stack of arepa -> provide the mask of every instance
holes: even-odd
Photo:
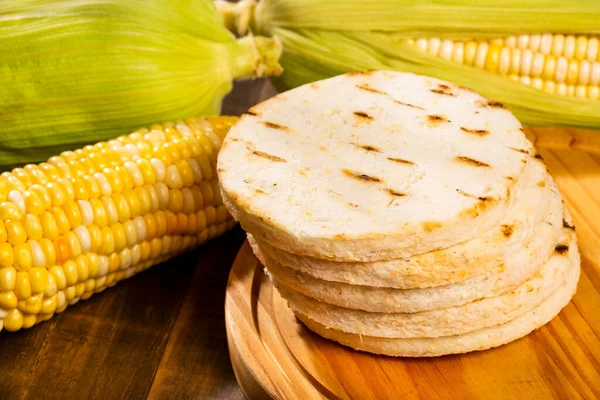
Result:
[[[522,337],[551,320],[570,300],[576,289],[581,267],[573,224],[546,166],[524,134],[519,121],[500,104],[467,89],[429,77],[385,71],[348,74],[306,85],[274,97],[250,109],[228,133],[219,155],[218,173],[225,205],[248,233],[248,240],[282,296],[300,320],[312,331],[356,349],[394,356],[433,356],[491,348]]]

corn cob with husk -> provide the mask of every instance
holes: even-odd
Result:
[[[471,0],[431,0],[420,2],[401,0],[368,1],[364,0],[329,1],[313,0],[245,0],[235,5],[218,0],[217,5],[227,26],[241,34],[248,30],[280,38],[284,47],[281,63],[285,72],[275,83],[278,88],[285,89],[350,71],[370,69],[391,69],[433,76],[471,88],[505,104],[525,123],[532,125],[567,125],[600,128],[600,103],[599,99],[600,55],[598,48],[600,28],[600,5],[594,0],[543,0],[479,2]]]
[[[211,0],[9,0],[0,3],[0,171],[30,162],[39,162],[61,151],[112,138],[156,121],[180,119],[192,115],[219,113],[222,98],[232,88],[232,80],[237,78],[267,76],[281,72],[277,62],[281,46],[275,39],[260,37],[247,37],[237,40],[222,24]]]
[[[15,331],[48,319],[68,306],[99,292],[136,273],[185,251],[223,233],[234,225],[221,200],[215,169],[217,152],[228,129],[236,121],[235,117],[199,117],[173,123],[165,123],[138,130],[126,136],[60,154],[39,165],[30,165],[0,174],[0,330]]]

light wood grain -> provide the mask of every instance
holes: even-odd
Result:
[[[226,294],[226,318],[229,348],[236,376],[248,398],[306,399],[311,398],[373,399],[448,398],[593,399],[600,398],[600,132],[551,128],[527,129],[528,135],[544,158],[561,191],[575,221],[582,259],[582,273],[577,292],[572,302],[550,323],[522,339],[495,349],[463,355],[416,359],[393,358],[358,352],[322,338],[306,329],[296,318],[273,288],[247,244],[242,247],[231,271]]]

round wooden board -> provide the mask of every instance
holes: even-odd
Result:
[[[582,259],[582,272],[577,293],[571,303],[550,323],[522,339],[495,349],[462,355],[415,359],[386,357],[355,351],[312,333],[299,322],[272,286],[247,243],[242,247],[231,270],[227,290],[225,308],[228,340],[232,366],[247,398],[306,399],[330,398],[355,399],[463,398],[545,398],[600,398],[600,132],[560,129],[527,129],[528,135],[544,158],[575,221]]]

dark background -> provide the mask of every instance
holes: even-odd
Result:
[[[61,314],[30,329],[13,333],[0,331],[0,400],[36,399],[142,399],[147,397],[161,399],[244,399],[230,365],[225,331],[224,312],[225,289],[230,268],[244,237],[242,230],[237,227],[223,236],[210,242],[196,250],[149,269],[67,309]],[[224,101],[223,114],[239,115],[252,105],[275,93],[267,81],[238,82]]]

